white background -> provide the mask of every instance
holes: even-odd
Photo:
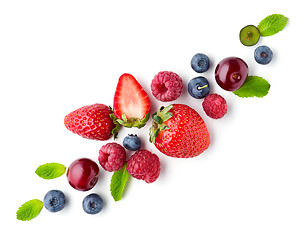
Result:
[[[197,239],[219,240],[232,239],[241,240],[308,239],[307,110],[307,18],[303,1],[220,1],[111,1],[79,1],[55,0],[51,1],[33,0],[23,1],[3,0],[0,4],[1,156],[1,235],[11,239]],[[90,192],[79,192],[70,187],[65,176],[50,181],[39,178],[34,172],[39,165],[49,162],[59,162],[67,166],[74,160],[81,157],[87,157],[97,161],[99,148],[106,143],[84,139],[68,131],[63,124],[64,115],[84,105],[96,103],[112,105],[114,92],[119,76],[126,72],[133,74],[146,90],[152,101],[152,113],[162,105],[151,95],[150,84],[155,74],[163,70],[174,71],[182,77],[185,87],[181,97],[174,102],[187,104],[197,110],[204,119],[211,134],[212,142],[209,149],[198,157],[191,159],[176,159],[165,156],[147,141],[150,122],[142,129],[122,129],[117,142],[121,143],[127,133],[135,133],[142,137],[144,147],[158,155],[162,164],[161,175],[155,183],[150,184],[134,179],[129,180],[122,201],[114,202],[109,191],[110,174],[101,170],[99,183]],[[270,93],[262,99],[242,99],[219,88],[214,79],[214,67],[222,59],[231,56],[241,57],[248,63],[250,74],[263,77],[271,83]],[[228,113],[223,119],[213,120],[206,116],[201,107],[202,100],[192,99],[187,92],[187,82],[198,75],[190,68],[190,59],[196,52],[203,52],[210,57],[212,65],[208,72],[201,74],[209,79],[213,92],[223,95],[228,103]],[[274,53],[273,61],[267,66],[258,65],[253,58],[254,47],[245,47],[239,42],[238,35],[241,28],[249,24],[257,25],[263,18],[274,13],[281,13],[291,19],[284,30],[273,36],[261,39],[258,45],[269,45]],[[39,216],[28,222],[16,221],[16,212],[19,206],[30,199],[43,199],[45,193],[52,189],[60,189],[67,195],[67,207],[59,213],[50,213],[44,207]],[[91,192],[100,193],[106,204],[101,214],[93,216],[84,213],[81,204],[84,197]]]

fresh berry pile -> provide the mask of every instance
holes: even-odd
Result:
[[[131,177],[149,183],[157,181],[161,172],[161,163],[158,155],[144,148],[141,140],[135,133],[129,134],[120,142],[116,138],[122,127],[131,128],[143,128],[150,118],[150,111],[154,112],[149,130],[149,140],[161,154],[175,158],[192,158],[203,154],[210,146],[211,138],[204,118],[195,110],[189,106],[179,102],[153,109],[149,96],[134,76],[125,72],[119,78],[114,95],[112,107],[100,103],[84,106],[67,114],[64,118],[64,125],[71,132],[85,138],[100,141],[110,140],[113,135],[114,140],[105,144],[100,148],[96,161],[88,158],[81,158],[72,162],[68,168],[59,163],[49,163],[39,166],[36,171],[37,175],[44,179],[51,179],[59,177],[66,173],[67,179],[70,186],[79,191],[88,191],[96,186],[102,169],[108,172],[114,172],[111,178],[110,191],[115,201],[119,201],[122,197],[126,182]],[[221,119],[227,114],[228,108],[227,103],[224,97],[211,91],[210,85],[216,84],[203,76],[197,76],[188,81],[184,80],[176,73],[169,71],[161,71],[152,78],[150,86],[152,94],[158,101],[165,102],[175,101],[183,94],[188,94],[194,99],[202,99],[202,105],[205,115],[213,119]],[[249,75],[249,67],[242,58],[232,56],[223,59],[215,66],[214,77],[218,86],[227,91],[232,92],[239,97],[263,97],[268,94],[270,86],[266,80],[260,77]],[[260,37],[270,36],[282,30],[287,22],[287,18],[278,14],[273,14],[262,20],[258,26],[248,25],[241,29],[239,38],[242,44],[246,46],[252,46],[258,43]],[[44,206],[50,212],[59,212],[65,207],[66,201],[65,194],[59,190],[50,190],[45,196],[43,201],[36,199],[31,200],[22,205],[17,212],[17,220],[30,220],[36,217]],[[85,212],[89,214],[98,214],[103,208],[103,198],[97,194],[93,193],[84,198],[82,205]],[[205,53],[197,53],[191,58],[190,66],[198,74],[207,72],[213,64]],[[255,49],[254,56],[256,62],[264,65],[271,62],[273,54],[270,48],[266,46],[260,46]],[[187,86],[187,92],[183,91],[185,83]]]

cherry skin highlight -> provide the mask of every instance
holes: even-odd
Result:
[[[77,190],[83,191],[87,191],[93,188],[96,184],[98,180],[99,167],[98,166],[95,162],[90,159],[85,158],[81,158],[76,160],[72,162],[68,169],[67,174],[67,178],[70,185]]]
[[[242,86],[246,79],[248,75],[248,66],[245,61],[244,62],[241,58],[235,57],[229,57],[220,61],[216,67],[215,72],[215,79],[219,86],[225,90],[230,91],[234,91],[238,89]]]

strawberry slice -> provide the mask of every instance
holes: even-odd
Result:
[[[126,73],[121,75],[119,79],[114,97],[114,101],[113,106],[114,115],[117,119],[120,124],[126,127],[135,127],[140,128],[144,126],[149,119],[150,111],[150,100],[147,94],[142,87],[135,78],[130,74]]]

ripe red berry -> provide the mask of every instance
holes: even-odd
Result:
[[[126,161],[126,152],[124,148],[120,144],[113,142],[111,143],[107,143],[106,145],[102,146],[100,150],[99,151],[99,155],[98,159],[100,164],[106,171],[113,172],[118,170],[121,169],[124,165]]]
[[[248,66],[246,62],[240,58],[236,57],[229,57],[220,61],[217,65],[215,69],[215,79],[219,86],[225,90],[230,91],[234,91],[238,89],[242,86],[246,79],[248,75]]]
[[[218,119],[223,117],[227,112],[227,104],[225,99],[221,96],[217,94],[209,94],[204,100],[202,104],[204,110],[206,114],[210,117],[214,119]]]
[[[87,191],[93,188],[96,184],[98,180],[99,176],[99,168],[97,164],[93,161],[87,158],[82,158],[76,160],[72,162],[67,171],[67,178],[69,182],[70,185],[77,190],[83,191]]]
[[[183,104],[174,104],[167,107],[162,107],[157,112],[152,115],[153,121],[152,126],[150,129],[150,141],[153,142],[157,149],[164,154],[171,157],[180,158],[189,158],[197,156],[204,152],[210,146],[210,135],[203,119],[195,110],[188,106]]]
[[[154,154],[147,150],[139,149],[141,150],[136,151],[130,158],[127,163],[127,172],[134,178],[143,180],[148,183],[152,183],[152,182],[156,181],[159,176],[160,172],[160,162],[158,156]]]
[[[67,129],[74,133],[79,135],[84,138],[92,139],[97,140],[106,140],[110,138],[113,133],[113,129],[116,129],[116,126],[110,116],[112,113],[111,109],[107,106],[103,104],[94,104],[92,105],[84,106],[72,112],[65,116],[64,123]],[[114,131],[115,136],[117,131]]]
[[[151,86],[151,91],[155,98],[163,102],[172,101],[177,99],[181,94],[183,87],[183,82],[179,75],[175,73],[168,71],[162,71],[157,74],[152,81]]]

